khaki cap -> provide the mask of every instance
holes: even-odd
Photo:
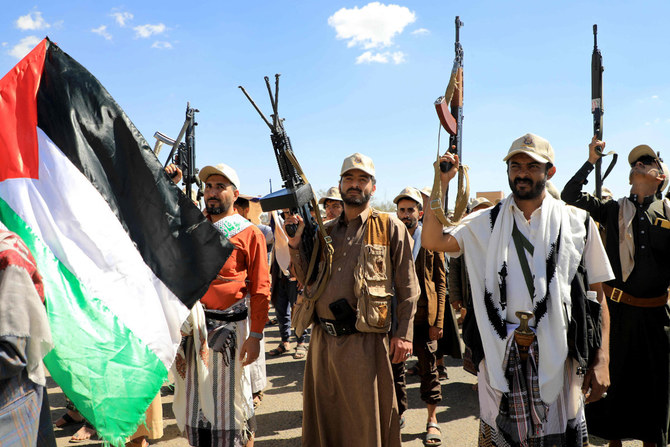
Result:
[[[348,171],[356,169],[360,170],[374,177],[375,175],[375,168],[373,162],[371,158],[365,155],[359,153],[355,153],[344,159],[341,170],[340,176],[344,175]]]
[[[502,160],[506,162],[515,155],[523,153],[528,155],[535,160],[542,163],[549,163],[554,164],[554,151],[548,140],[533,134],[529,133],[513,141],[506,157]]]
[[[661,174],[665,174],[665,178],[661,186],[661,192],[665,189],[670,181],[670,174],[667,165],[661,161],[657,153],[649,146],[642,144],[644,145],[639,145],[632,149],[628,156],[628,160],[629,164],[633,163],[643,156],[650,156],[656,160],[659,164],[662,170]]]
[[[400,200],[405,198],[413,200],[422,205],[423,201],[420,191],[413,187],[406,187],[401,191],[399,195],[394,198],[393,203],[397,205]]]
[[[429,198],[431,196],[432,192],[432,187],[426,186],[420,190],[421,194]]]
[[[323,205],[324,204],[326,200],[342,201],[342,200],[338,187],[330,187],[326,193],[326,195],[320,198],[318,204]]]
[[[474,210],[475,208],[479,206],[486,205],[490,207],[495,205],[488,199],[484,197],[477,197],[470,200],[468,207],[470,211]]]
[[[642,144],[637,146],[633,148],[629,154],[628,159],[629,164],[636,162],[640,158],[645,155],[650,156],[655,159],[658,159],[658,156],[650,146]]]
[[[198,176],[201,181],[206,182],[208,177],[212,175],[221,175],[225,177],[240,191],[240,185],[239,178],[235,170],[229,166],[223,163],[221,163],[214,166],[206,166],[201,169]]]

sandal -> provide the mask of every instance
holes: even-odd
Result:
[[[273,349],[268,352],[268,355],[273,356],[279,356],[287,352],[289,350],[283,342],[278,345],[278,347]]]
[[[437,446],[441,446],[442,442],[441,435],[441,430],[438,424],[433,422],[428,422],[426,426],[426,434],[425,438],[423,442],[424,446],[434,447]],[[437,430],[440,434],[432,434],[428,433],[428,428],[433,428]]]
[[[97,432],[93,426],[89,422],[85,422],[83,426],[73,435],[69,442],[72,443],[77,443],[84,442],[92,440],[97,440],[98,436]],[[80,433],[80,431],[82,435],[86,434],[89,437],[82,437],[76,438]]]
[[[399,420],[399,427],[401,430],[405,427],[406,423],[405,417],[403,416],[401,416]]]
[[[448,380],[448,376],[446,367],[443,365],[438,365],[437,367],[439,376],[439,380]]]
[[[127,447],[149,447],[150,445],[148,441],[146,436],[140,436],[140,437],[133,439],[129,441],[124,445]]]
[[[305,344],[298,344],[295,349],[295,352],[293,356],[294,359],[303,359],[305,358],[307,353],[307,348],[303,345]]]
[[[84,419],[83,418],[79,420],[74,419],[67,411],[65,414],[61,416],[62,417],[53,424],[57,428],[64,428],[72,425],[84,423]],[[65,421],[64,422],[60,424],[58,422],[61,420]]]
[[[253,403],[254,409],[257,409],[260,405],[263,399],[263,391],[260,391],[256,393],[253,393]]]

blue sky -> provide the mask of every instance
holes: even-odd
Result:
[[[618,197],[628,193],[626,156],[633,146],[646,142],[670,162],[670,84],[667,59],[669,3],[659,1],[636,4],[620,1],[577,2],[497,1],[446,2],[408,1],[394,3],[293,1],[209,2],[146,1],[127,3],[81,1],[41,2],[8,2],[4,4],[0,34],[0,73],[5,73],[45,34],[90,70],[110,92],[153,147],[155,130],[175,137],[181,126],[187,101],[199,109],[196,139],[198,166],[226,162],[237,169],[244,193],[255,195],[269,192],[269,178],[276,190],[281,182],[266,127],[236,86],[244,85],[268,115],[271,109],[262,76],[281,73],[279,109],[297,156],[317,191],[336,184],[343,157],[359,151],[372,157],[377,167],[377,198],[390,201],[405,185],[422,187],[432,183],[431,164],[436,154],[438,121],[432,102],[444,92],[453,60],[454,16],[461,15],[465,78],[464,162],[471,168],[472,191],[509,190],[502,159],[513,140],[529,131],[547,138],[554,146],[558,171],[554,180],[559,190],[585,160],[593,126],[590,110],[590,63],[592,48],[592,24],[599,23],[599,45],[604,57],[604,135],[609,148],[619,152],[621,161],[606,184]]]

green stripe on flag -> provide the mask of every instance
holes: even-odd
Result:
[[[43,279],[47,311],[55,348],[43,359],[52,377],[85,418],[93,424],[102,438],[116,445],[123,445],[127,436],[132,435],[144,418],[144,413],[159,391],[167,376],[167,371],[160,359],[129,330],[99,299],[90,296],[82,283],[58,260],[50,249],[12,209],[4,200],[0,198],[0,219],[10,231],[17,233],[31,250]]]

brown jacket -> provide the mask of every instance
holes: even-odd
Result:
[[[415,262],[415,266],[421,292],[417,305],[417,311],[415,318],[415,323],[423,323],[427,322],[430,326],[435,326],[439,328],[444,328],[444,319],[447,289],[446,284],[446,272],[444,259],[442,253],[435,253],[422,247],[419,252]]]

